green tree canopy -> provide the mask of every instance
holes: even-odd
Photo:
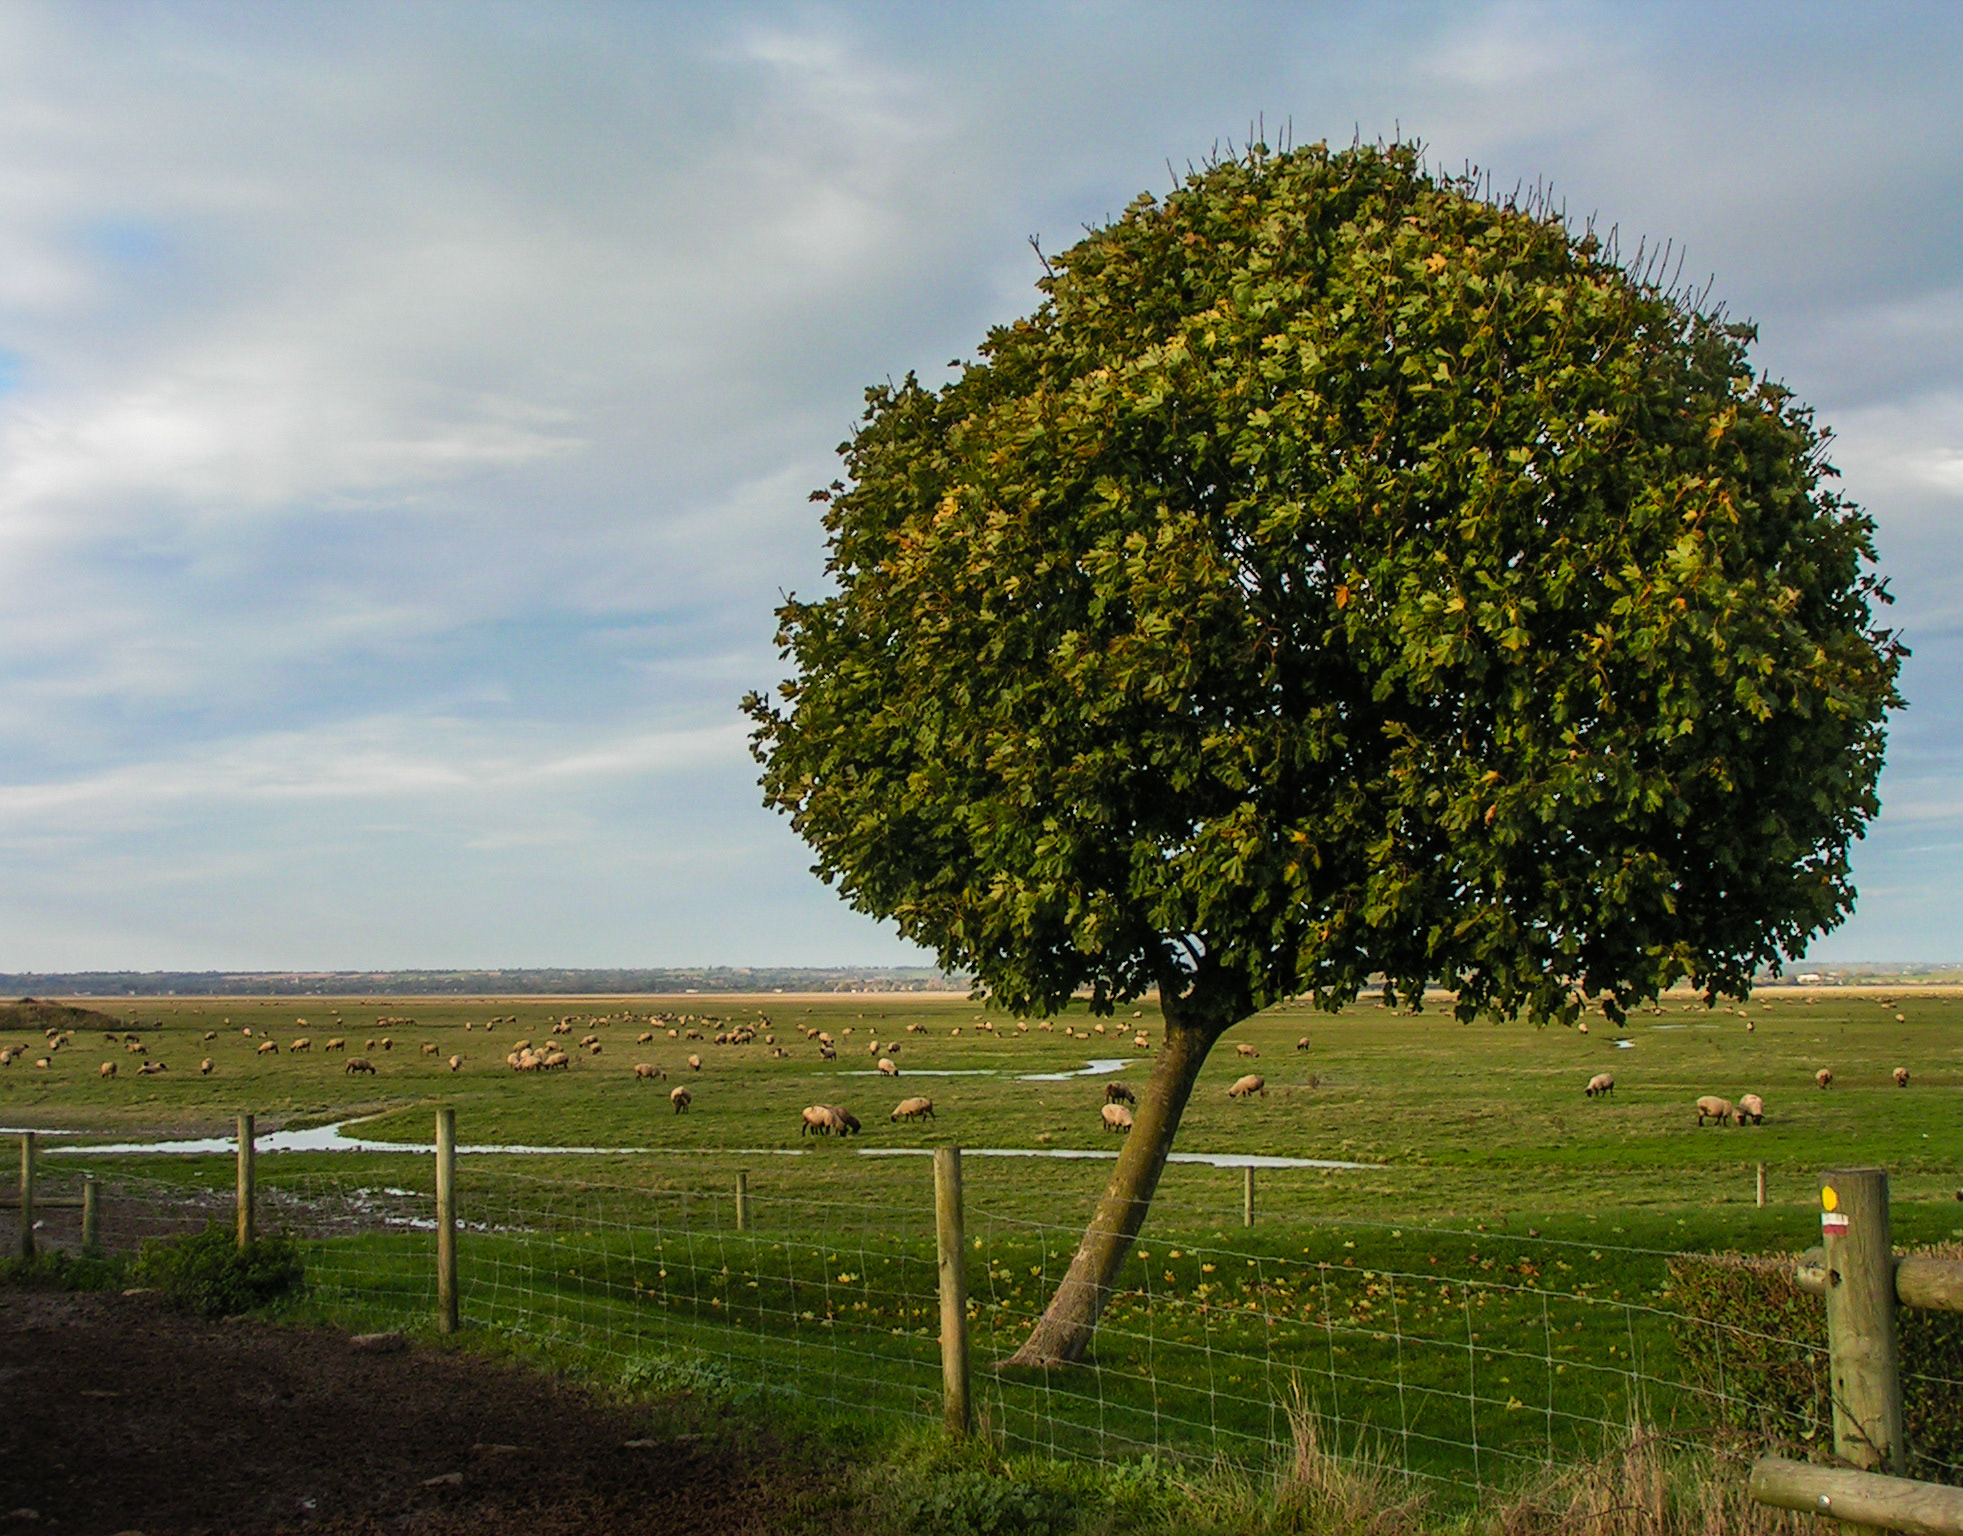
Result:
[[[1285,996],[1341,1007],[1376,974],[1404,998],[1441,983],[1473,1014],[1571,1019],[1585,997],[1615,1016],[1681,978],[1732,995],[1850,911],[1849,845],[1871,817],[1901,649],[1876,622],[1871,520],[1835,494],[1811,412],[1749,364],[1752,331],[1632,270],[1546,209],[1491,199],[1400,145],[1249,153],[1207,167],[1162,201],[1146,196],[1054,260],[1033,315],[995,330],[953,383],[875,387],[826,511],[834,594],[782,607],[780,641],[795,670],[777,702],[748,698],[765,793],[817,852],[817,873],[1016,1010],[1052,1010],[1086,988],[1100,1010],[1158,987],[1169,1045],[1154,1074],[1193,1072],[1222,1029]],[[1191,1079],[1135,1132],[1107,1202],[1149,1200],[1147,1121],[1167,1149]]]

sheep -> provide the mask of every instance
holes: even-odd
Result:
[[[0,1047],[0,1066],[10,1066],[15,1058],[20,1054],[20,1049],[16,1047]]]
[[[702,1068],[702,1058],[697,1054],[692,1053],[686,1058],[688,1067],[693,1071],[700,1071]]]
[[[339,1051],[344,1053],[346,1049],[346,1043],[345,1038],[338,1037],[327,1040],[323,1047],[323,1053]]]
[[[569,1058],[564,1052],[550,1049],[540,1061],[540,1065],[543,1070],[569,1070]]]
[[[167,1070],[166,1063],[160,1062],[147,1062],[139,1068],[139,1075],[153,1075]]]
[[[529,1050],[533,1044],[532,1039],[526,1038],[515,1041],[512,1048],[514,1053],[522,1051]]]
[[[199,1069],[200,1075],[209,1076],[214,1069],[214,1061],[210,1058],[205,1058],[200,1061]]]
[[[826,1060],[837,1060],[837,1053],[835,1047],[828,1045],[821,1044],[819,1048],[821,1057]]]
[[[570,1034],[572,1027],[568,1022],[562,1021],[553,1025],[550,1032],[554,1035]]]
[[[1832,1069],[1822,1068],[1815,1073],[1815,1080],[1818,1087],[1824,1090],[1830,1087],[1833,1077]]]
[[[33,1064],[36,1069],[48,1069],[50,1065],[50,1061],[48,1057],[40,1057],[35,1059]]]
[[[818,1043],[822,1046],[830,1046],[834,1044],[833,1038],[828,1032],[820,1031],[816,1036]]]
[[[1226,1091],[1229,1098],[1244,1099],[1257,1093],[1265,1098],[1265,1081],[1260,1075],[1250,1074],[1240,1078]]]
[[[686,1087],[679,1086],[671,1091],[670,1098],[676,1114],[684,1113],[689,1107],[692,1101],[692,1095]]]
[[[831,1135],[836,1130],[842,1131],[842,1123],[838,1121],[835,1112],[825,1105],[815,1105],[804,1108],[801,1113],[800,1136],[811,1135]]]
[[[1135,1048],[1143,1050],[1149,1048],[1149,1039],[1145,1034],[1141,1033],[1134,1036],[1132,1042]]]
[[[453,1054],[448,1058],[447,1065],[449,1070],[453,1073],[459,1071],[463,1063],[463,1057],[459,1054]]]
[[[1121,1105],[1107,1103],[1101,1107],[1101,1119],[1106,1132],[1128,1133],[1133,1127],[1133,1118],[1130,1110]]]
[[[599,1042],[599,1036],[590,1034],[582,1037],[579,1043],[583,1047],[590,1047]]]
[[[1762,1124],[1764,1116],[1764,1107],[1762,1098],[1758,1094],[1747,1093],[1740,1096],[1737,1104],[1738,1120],[1741,1124],[1748,1119],[1754,1124]]]
[[[1909,1085],[1910,1074],[1907,1068],[1897,1067],[1892,1071],[1892,1078],[1896,1087],[1905,1089]]]
[[[1307,1051],[1311,1049],[1311,1037],[1306,1035],[1298,1040],[1295,1048],[1299,1051]]]
[[[106,1061],[100,1064],[99,1077],[104,1078],[111,1078],[116,1076],[118,1072],[118,1065],[112,1061]]]
[[[1115,1081],[1105,1084],[1104,1099],[1106,1103],[1123,1103],[1136,1106],[1137,1101],[1135,1092],[1124,1083]]]
[[[929,1097],[911,1097],[901,1101],[889,1117],[893,1122],[923,1118],[935,1118],[933,1102]]]
[[[1699,1098],[1696,1105],[1699,1127],[1703,1125],[1707,1117],[1722,1125],[1737,1119],[1738,1114],[1736,1106],[1720,1097],[1708,1095]]]
[[[147,1046],[141,1043],[130,1043],[125,1045],[126,1053],[137,1055],[148,1055]]]
[[[877,1061],[877,1071],[883,1076],[895,1077],[899,1075],[899,1070],[897,1066],[890,1058],[882,1057]]]
[[[1614,1080],[1611,1074],[1605,1072],[1596,1074],[1590,1078],[1584,1090],[1585,1096],[1592,1097],[1612,1094],[1614,1089]]]
[[[420,1047],[421,1054],[426,1056],[438,1054],[438,1047],[433,1043],[423,1043]]]
[[[204,1042],[208,1043],[216,1040],[216,1031],[206,1031],[203,1037]],[[115,1037],[111,1036],[106,1038],[112,1039]]]
[[[344,1068],[345,1073],[349,1075],[363,1074],[376,1075],[376,1068],[363,1057],[349,1057],[346,1062]]]
[[[384,1052],[392,1051],[392,1038],[386,1036],[381,1038],[380,1042],[380,1047]]]
[[[637,1035],[636,1044],[645,1044],[652,1043],[655,1037],[653,1031],[646,1031]]]
[[[365,1050],[372,1051],[377,1048],[377,1042],[374,1038],[370,1038],[365,1041]]]
[[[886,1049],[887,1054],[896,1058],[901,1052],[901,1046],[899,1042],[888,1042]]]
[[[279,1048],[276,1042],[269,1040],[265,1040],[256,1048],[255,1055],[278,1054]]]
[[[837,1118],[839,1125],[838,1134],[842,1137],[861,1132],[862,1127],[858,1119],[848,1110],[835,1106],[826,1106]]]
[[[298,1037],[293,1040],[288,1048],[290,1052],[311,1052],[311,1042],[309,1037]]]
[[[596,1055],[601,1054],[603,1048],[601,1044],[596,1042],[588,1048],[590,1055]]]
[[[666,1075],[662,1069],[655,1065],[647,1063],[636,1063],[632,1069],[636,1081],[649,1081],[659,1079],[665,1079]]]
[[[1253,1045],[1243,1042],[1236,1045],[1236,1053],[1239,1058],[1257,1058],[1260,1053]]]

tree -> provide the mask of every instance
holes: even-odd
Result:
[[[1455,990],[1457,1015],[1572,1022],[1585,1006],[1615,1019],[1679,979],[1733,997],[1852,909],[1848,848],[1871,816],[1902,647],[1876,623],[1871,520],[1836,495],[1812,414],[1746,360],[1754,334],[1549,212],[1425,170],[1411,145],[1248,153],[1207,166],[1161,202],[1145,195],[1050,264],[1036,313],[998,329],[951,384],[874,387],[825,511],[834,594],[781,607],[779,642],[795,670],[777,702],[748,697],[764,791],[817,853],[816,873],[1016,1011],[1054,1011],[1084,991],[1100,1014],[1156,988],[1166,1026],[1134,1127],[1066,1278],[1013,1364],[1078,1360],[1146,1211],[1200,1069],[1221,1033],[1279,999],[1306,994],[1333,1011],[1378,977],[1388,1000],[1420,1001],[1428,981]]]

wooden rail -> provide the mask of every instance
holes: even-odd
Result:
[[[1770,1457],[1755,1463],[1750,1476],[1749,1493],[1755,1501],[1781,1508],[1811,1513],[1860,1527],[1880,1527],[1914,1536],[1963,1536],[1963,1488]]]
[[[1963,1311],[1963,1260],[1907,1255],[1894,1256],[1894,1289],[1898,1305],[1927,1310]],[[1813,1248],[1800,1256],[1794,1279],[1796,1287],[1813,1295],[1826,1296],[1830,1280],[1824,1251]]]

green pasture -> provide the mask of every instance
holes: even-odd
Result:
[[[817,1198],[853,1199],[924,1180],[915,1159],[860,1154],[952,1142],[972,1148],[1111,1150],[1098,1114],[1106,1078],[1027,1082],[1023,1074],[1077,1070],[1093,1058],[1138,1057],[1117,1078],[1140,1082],[1150,1055],[1129,1045],[1134,1026],[1158,1039],[1156,1012],[1127,1009],[1098,1037],[1082,1011],[1024,1033],[962,999],[864,995],[838,998],[146,1000],[100,1005],[142,1038],[144,1058],[82,1030],[40,1070],[38,1032],[0,1034],[28,1050],[0,1075],[0,1123],[138,1137],[220,1132],[244,1109],[268,1128],[359,1118],[364,1139],[427,1141],[433,1105],[455,1106],[463,1143],[651,1148],[649,1156],[609,1161],[610,1173],[664,1187],[723,1182],[739,1165]],[[1180,1130],[1180,1152],[1272,1154],[1373,1164],[1367,1171],[1264,1170],[1259,1195],[1264,1214],[1293,1222],[1342,1215],[1398,1220],[1495,1222],[1730,1207],[1742,1242],[1762,1223],[1752,1211],[1754,1164],[1766,1163],[1775,1210],[1807,1208],[1818,1168],[1871,1162],[1890,1168],[1898,1203],[1952,1208],[1926,1217],[1938,1237],[1963,1224],[1963,998],[1946,992],[1770,989],[1736,1011],[1675,997],[1619,1032],[1598,1020],[1587,1034],[1515,1023],[1458,1025],[1443,1008],[1405,1015],[1369,1002],[1334,1016],[1287,1004],[1237,1028],[1217,1047]],[[975,1159],[969,1178],[981,1198],[1065,1221],[1087,1210],[1107,1165],[1034,1159]],[[598,1056],[573,1047],[565,1072],[516,1074],[503,1061],[516,1039],[542,1040],[561,1017],[602,1041]],[[1239,1172],[1178,1165],[1164,1184],[1166,1204],[1238,1213]],[[1694,1099],[1753,1091],[1767,1101],[1764,1126],[1696,1128]],[[866,1127],[850,1144],[800,1138],[799,1109],[815,1101],[850,1107]],[[694,1015],[706,1039],[635,1042],[654,1011]],[[894,1126],[886,1117],[903,1095],[933,1097],[936,1119]],[[872,1039],[901,1041],[898,1082],[872,1077]],[[1248,1069],[1267,1077],[1267,1097],[1231,1102],[1224,1089]],[[325,1043],[336,1036],[379,1069],[351,1078]],[[754,1045],[714,1046],[717,1029],[766,1020]],[[1581,1086],[1602,1069],[1616,1075],[1612,1099],[1584,1099]],[[798,1026],[832,1033],[839,1060],[824,1062]],[[695,1097],[686,1115],[672,1113],[667,1090],[685,1082]],[[666,1081],[636,1082],[630,1068],[643,1060],[666,1070]],[[526,1168],[591,1166],[592,1159],[524,1159]],[[773,1032],[789,1058],[774,1061],[762,1035]],[[166,1063],[165,1073],[137,1077],[142,1060]],[[1912,1072],[1906,1091],[1889,1082],[1896,1065]],[[1836,1074],[1828,1091],[1812,1084],[1821,1066]]]
[[[1963,1235],[1963,999],[1939,992],[1777,991],[1730,1011],[1676,998],[1617,1031],[1456,1024],[1445,1011],[1275,1009],[1222,1041],[1180,1130],[1179,1151],[1312,1157],[1368,1167],[1259,1170],[1255,1226],[1242,1226],[1240,1169],[1173,1165],[1086,1370],[1031,1376],[981,1369],[977,1398],[1009,1442],[1066,1455],[1166,1450],[1254,1459],[1287,1436],[1282,1406],[1297,1390],[1335,1423],[1380,1437],[1402,1464],[1455,1485],[1589,1450],[1632,1415],[1694,1431],[1712,1418],[1676,1369],[1664,1257],[1674,1251],[1797,1249],[1817,1240],[1816,1171],[1837,1162],[1889,1167],[1902,1241]],[[1095,1028],[1081,1011],[1028,1031],[961,999],[861,996],[827,999],[154,1001],[120,1005],[116,1043],[81,1031],[40,1069],[41,1036],[0,1077],[0,1123],[124,1138],[222,1133],[244,1108],[266,1129],[358,1119],[363,1139],[426,1144],[434,1106],[455,1107],[462,1144],[646,1148],[621,1156],[474,1154],[461,1159],[462,1281],[468,1335],[544,1348],[609,1381],[692,1362],[729,1384],[876,1417],[934,1419],[938,1368],[930,1162],[928,1146],[1110,1151],[1098,1114],[1108,1076],[1024,1081],[1108,1057],[1136,1058],[1116,1078],[1140,1082],[1160,1023],[1150,1007]],[[426,1217],[432,1165],[425,1154],[308,1152],[261,1157],[262,1220],[291,1223],[308,1239],[313,1308],[357,1328],[426,1324],[434,1290]],[[1063,1271],[1109,1162],[969,1156],[965,1178],[975,1358],[985,1368],[1009,1353]],[[227,1157],[49,1156],[51,1179],[91,1169],[162,1207],[193,1192],[220,1210],[233,1177]],[[1753,1091],[1767,1101],[1764,1126],[1695,1126],[1695,1097]],[[505,1052],[571,1019],[566,1071],[515,1074]],[[816,1101],[849,1106],[866,1126],[851,1142],[800,1137],[798,1109]],[[910,1093],[934,1098],[935,1121],[893,1125],[886,1113]],[[899,1082],[872,1077],[872,1039],[901,1042]],[[1267,1077],[1267,1097],[1229,1101],[1224,1088],[1249,1069]],[[732,1188],[742,1170],[752,1193],[752,1229],[735,1231]],[[352,1078],[324,1042],[339,1037],[379,1072]],[[712,1037],[741,1021],[758,1029],[755,1044],[716,1046]],[[1584,1099],[1582,1084],[1605,1069],[1617,1079],[1612,1099]],[[840,1055],[827,1063],[801,1033],[829,1031]],[[1766,1163],[1772,1200],[1755,1208],[1752,1170]],[[363,1220],[341,1227],[321,1214],[352,1201]],[[634,1062],[662,1066],[666,1081],[637,1082]],[[678,1082],[695,1094],[685,1115],[667,1097]]]

